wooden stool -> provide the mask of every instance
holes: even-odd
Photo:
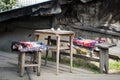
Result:
[[[18,71],[20,74],[21,77],[23,77],[24,74],[24,69],[25,69],[25,67],[35,67],[35,69],[37,69],[37,76],[40,76],[40,67],[41,67],[41,52],[40,51],[34,51],[34,52],[32,52],[30,55],[32,55],[33,56],[33,60],[30,63],[25,63],[25,57],[26,57],[26,54],[27,52],[21,52],[18,54]],[[32,54],[33,54],[33,55]]]
[[[105,42],[105,43],[96,44],[95,46],[99,48],[100,49],[99,54],[100,52],[100,73],[103,73],[104,70],[106,74],[107,72],[108,74],[108,70],[109,56],[109,48],[112,47],[116,46],[116,44],[109,43]]]

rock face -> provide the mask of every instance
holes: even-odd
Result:
[[[58,28],[58,27],[62,29],[71,30],[75,32],[77,37],[81,36],[81,37],[93,39],[100,37],[104,38],[109,42],[118,44],[120,46],[120,14],[120,9],[119,11],[120,5],[120,0],[70,0],[72,1],[68,4],[66,4],[62,5],[62,13],[58,15],[56,15],[54,19],[52,27],[53,26],[54,28]]]
[[[80,0],[81,2],[86,3],[91,1],[93,0]]]
[[[116,1],[112,0],[74,0],[70,3],[62,6],[63,8],[62,13],[58,15],[57,14],[56,20],[57,18],[57,24],[56,22],[57,27],[58,25],[62,26],[61,25],[65,26],[68,25],[66,26],[73,24],[71,25],[75,25],[85,27],[100,28],[109,30],[117,32],[120,32],[120,9],[119,11],[120,6],[119,3],[120,5],[120,0],[114,0]]]

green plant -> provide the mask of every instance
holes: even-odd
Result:
[[[119,61],[109,62],[109,69],[113,69],[120,70],[120,59]]]
[[[17,0],[0,0],[0,12],[12,9],[13,7],[14,5],[15,7],[15,1]]]
[[[81,59],[79,58],[73,61],[73,67],[80,68],[78,67],[84,68],[91,71],[95,73],[99,73],[99,67],[96,65],[92,63],[91,63],[85,59]],[[109,69],[120,70],[120,60],[118,61],[109,61]],[[60,60],[62,61],[60,63],[67,65],[70,65],[70,62],[68,58],[64,58]],[[55,62],[52,58],[48,58],[49,61],[54,61]],[[45,56],[42,56],[42,59],[45,59]]]

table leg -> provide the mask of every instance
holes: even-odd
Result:
[[[57,71],[57,76],[59,72],[59,58],[60,46],[60,36],[57,36],[57,41],[56,42],[57,46],[57,50],[56,61],[56,66],[57,68],[56,67]]]
[[[72,72],[72,68],[73,60],[73,55],[72,51],[73,47],[73,36],[70,36],[70,72]]]
[[[20,59],[21,57],[20,69],[20,76],[23,77],[24,71],[25,58],[25,53],[20,53],[21,55]]]

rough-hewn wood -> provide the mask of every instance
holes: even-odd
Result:
[[[99,59],[94,58],[90,57],[88,57],[81,55],[77,54],[73,54],[73,57],[85,59],[87,60],[99,62]],[[64,52],[60,52],[61,55],[64,55],[69,56],[69,53]]]
[[[109,53],[108,52],[110,47],[112,47],[116,45],[114,44],[106,43],[102,43],[100,44],[99,44],[94,45],[100,49],[100,52],[99,50],[100,58],[100,73],[103,73],[105,70],[105,73],[108,73],[108,64],[109,60],[108,62],[109,58]]]
[[[18,70],[20,74],[21,78],[22,76],[23,78],[24,72],[25,67],[35,67],[37,70],[37,75],[40,76],[40,72],[41,62],[41,52],[40,51],[36,51],[35,54],[33,51],[34,56],[31,54],[32,57],[35,57],[31,63],[25,63],[26,58],[25,60],[26,54],[26,52],[20,52],[18,55],[18,67],[21,67],[17,69],[20,69]],[[37,60],[37,63],[35,65],[35,60]]]
[[[60,40],[61,36],[64,36],[69,37],[70,45],[70,55],[69,53],[70,57],[70,72],[72,72],[71,68],[72,70],[72,63],[73,57],[72,53],[73,55],[72,51],[73,45],[72,41],[74,37],[75,34],[73,33],[75,32],[62,30],[56,30],[46,29],[44,30],[35,30],[35,35],[39,35],[39,36],[44,34],[44,35],[48,36],[52,36],[56,37],[56,72],[58,75],[59,71],[59,61],[60,49],[61,45],[60,47]],[[50,37],[47,39],[50,40]],[[47,52],[47,54],[48,54],[48,53]]]
[[[116,45],[116,44],[105,42],[104,43],[96,44],[95,46],[102,49],[107,49],[111,47],[115,47]]]

